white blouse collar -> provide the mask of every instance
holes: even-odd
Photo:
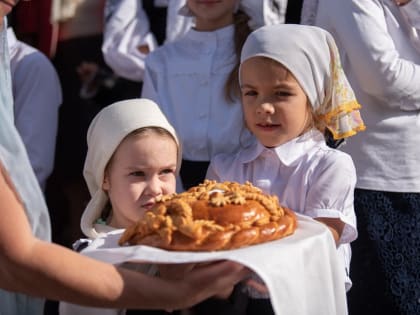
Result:
[[[277,147],[273,148],[269,148],[265,147],[258,141],[256,145],[244,150],[241,156],[241,162],[245,164],[250,162],[256,159],[260,156],[267,152],[274,152],[278,158],[284,165],[289,166],[291,165],[310,150],[316,146],[325,145],[325,139],[321,132],[315,129],[313,129],[298,137],[293,139]]]
[[[117,230],[116,228],[110,226],[105,224],[96,223],[95,222],[93,226],[95,230],[98,234],[104,234]]]

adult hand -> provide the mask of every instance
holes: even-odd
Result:
[[[162,278],[170,280],[180,280],[184,278],[186,274],[190,272],[196,265],[197,264],[191,263],[187,263],[183,264],[164,264],[158,265],[159,272],[159,276]]]
[[[250,275],[251,271],[242,265],[234,262],[226,261],[221,261],[197,266],[189,272],[185,274],[183,279],[174,281],[174,290],[176,290],[181,294],[182,294],[173,309],[183,309],[198,303],[206,299],[220,294],[224,294],[242,280]]]
[[[234,289],[234,285],[232,285],[227,287],[223,290],[214,295],[213,297],[219,299],[228,299],[232,293]],[[204,268],[213,263],[200,263],[195,266],[195,269]]]
[[[205,262],[207,263],[199,263],[195,264],[191,263],[181,264],[163,264],[158,266],[159,272],[159,276],[164,279],[173,280],[181,280],[186,278],[186,277],[192,270],[199,271],[200,269],[206,272],[207,267],[211,266],[215,264],[214,262],[209,262],[211,263]],[[234,285],[231,285],[214,295],[215,298],[224,299],[228,299],[234,289]]]

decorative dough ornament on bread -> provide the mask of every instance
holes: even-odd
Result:
[[[143,217],[134,225],[126,229],[119,241],[119,245],[146,245],[174,251],[204,251],[227,250],[279,239],[293,233],[296,228],[296,218],[294,212],[280,205],[277,197],[265,194],[258,188],[249,183],[241,184],[233,182],[219,182],[206,180],[201,184],[185,192],[162,197],[151,210],[147,211]]]

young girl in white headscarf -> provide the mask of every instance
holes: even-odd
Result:
[[[106,107],[100,111],[91,123],[87,136],[88,149],[84,167],[84,175],[91,197],[81,219],[81,230],[88,238],[77,241],[74,246],[76,250],[81,251],[94,239],[116,229],[126,228],[136,223],[147,210],[152,208],[158,198],[164,195],[174,193],[176,188],[176,176],[179,169],[181,157],[181,150],[176,133],[156,104],[152,101],[147,99],[132,99],[115,103]],[[145,264],[124,264],[125,267],[154,276],[159,271],[161,277],[168,278],[173,280],[185,272],[189,272],[194,266],[193,264],[175,265],[168,267]],[[99,314],[115,315],[127,314],[127,310],[94,308],[60,302],[60,315],[92,315]],[[210,306],[218,311],[223,310],[230,314],[241,314],[231,312],[234,306],[230,300],[214,302],[211,298],[195,307],[201,308]],[[160,315],[169,313],[162,310],[131,310],[129,314]],[[228,295],[243,296],[232,288],[233,293]]]
[[[239,74],[243,113],[247,127],[258,140],[256,144],[235,154],[220,154],[212,160],[207,174],[208,178],[223,181],[228,180],[241,182],[250,181],[267,193],[278,195],[281,204],[297,212],[311,217],[325,224],[331,231],[348,272],[350,256],[349,243],[357,237],[355,215],[353,205],[353,192],[356,182],[356,175],[354,166],[350,156],[327,145],[326,140],[333,144],[364,129],[364,125],[358,111],[359,105],[341,67],[338,52],[332,36],[321,28],[292,24],[261,27],[249,35],[242,50]],[[253,303],[260,308],[269,301],[262,299],[255,299]],[[351,284],[350,279],[346,279],[347,285]],[[250,292],[255,297],[262,297]]]
[[[179,158],[181,154],[177,136],[175,131],[155,103],[146,99],[134,99],[117,102],[106,107],[99,112],[91,123],[87,135],[88,149],[84,167],[84,175],[91,197],[81,219],[81,231],[89,238],[79,240],[74,246],[76,250],[80,251],[89,244],[91,240],[116,229],[126,228],[139,220],[143,213],[152,207],[159,196],[174,193],[176,186],[176,174],[179,168]],[[125,314],[124,310],[111,309],[107,310],[93,308],[70,304],[61,302],[60,307],[60,315],[73,314]],[[131,267],[139,271],[153,275],[157,271],[152,265],[136,265]]]

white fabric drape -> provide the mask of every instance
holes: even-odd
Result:
[[[34,235],[40,239],[48,241],[51,239],[51,232],[49,216],[42,192],[32,169],[23,143],[14,125],[13,108],[13,103],[10,72],[10,62],[8,52],[6,25],[5,21],[2,30],[0,30],[0,164],[10,178],[18,195],[24,207],[26,214]],[[28,314],[39,315],[43,314],[43,300],[16,293],[0,290],[0,314]]]

